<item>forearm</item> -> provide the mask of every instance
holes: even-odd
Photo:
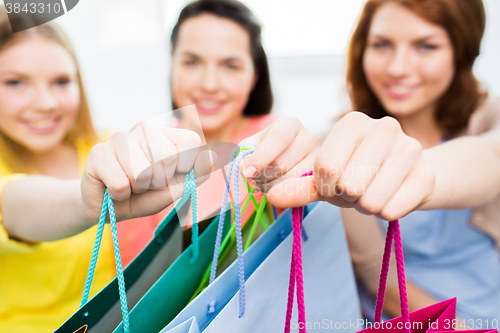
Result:
[[[436,174],[435,187],[429,201],[420,208],[426,210],[443,208],[458,209],[477,207],[492,200],[500,194],[500,144],[492,140],[480,137],[464,137],[455,139],[424,151],[424,157],[434,170]]]
[[[54,241],[75,235],[94,225],[98,221],[93,221],[88,218],[83,207],[80,185],[80,180],[60,180],[52,177],[38,176],[27,176],[10,182],[4,188],[1,195],[2,223],[12,238],[32,242]]]

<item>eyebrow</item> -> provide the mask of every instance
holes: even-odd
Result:
[[[0,75],[12,75],[19,76],[22,78],[26,78],[32,76],[28,73],[26,73],[19,71],[8,69],[4,70],[0,70]],[[53,73],[52,77],[56,78],[66,76],[70,77],[75,78],[77,77],[77,73],[75,70],[75,73],[65,72]]]
[[[219,61],[223,62],[238,61],[242,62],[242,59],[236,56],[228,56],[230,57],[220,59]],[[202,57],[192,52],[188,51],[184,51],[182,55],[183,56],[189,56],[193,57],[197,59],[202,59]]]
[[[438,37],[442,37],[442,34],[434,33],[436,34],[431,34],[426,36],[420,37],[414,40],[414,41],[418,42],[433,38]],[[387,39],[391,39],[383,35],[377,34],[378,35],[369,36],[369,38],[374,38]]]

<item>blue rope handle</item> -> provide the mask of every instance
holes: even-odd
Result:
[[[98,257],[98,254],[102,238],[105,222],[108,211],[109,211],[111,231],[112,235],[115,259],[121,308],[123,319],[123,329],[124,333],[129,333],[129,316],[123,271],[117,233],[117,224],[113,200],[109,195],[107,188],[105,191],[104,198],[94,245],[91,259],[82,298],[80,307],[84,306],[88,301],[90,291],[93,278]]]
[[[239,317],[243,316],[245,309],[245,288],[244,283],[245,281],[244,270],[243,251],[241,225],[241,217],[239,195],[239,167],[241,162],[244,157],[254,152],[256,148],[252,146],[245,146],[241,147],[237,147],[231,154],[226,183],[221,208],[217,236],[215,244],[213,260],[211,268],[210,280],[209,285],[215,280],[216,271],[219,255],[227,203],[230,185],[231,176],[233,175],[234,185],[235,220],[238,262],[239,270],[239,285],[240,289],[239,300]],[[232,174],[233,168],[234,166],[234,174]],[[233,159],[237,156],[236,160]]]
[[[191,266],[195,264],[199,255],[199,235],[197,207],[197,195],[196,178],[194,168],[193,168],[185,175],[184,188],[184,192],[183,196],[177,204],[175,208],[178,212],[183,205],[191,196],[192,226],[192,256],[190,262]]]
[[[81,301],[80,308],[84,306],[88,301],[91,287],[94,275],[107,214],[109,210],[111,231],[112,235],[115,259],[121,308],[123,319],[123,329],[124,333],[129,333],[130,331],[128,307],[124,277],[117,233],[117,224],[113,200],[109,195],[107,188],[105,192],[97,231],[88,272]],[[193,231],[193,256],[191,260],[192,265],[196,262],[199,252],[199,242],[197,216],[197,199],[196,180],[194,168],[185,175],[185,188],[183,196],[175,208],[181,207],[191,195],[192,203]]]

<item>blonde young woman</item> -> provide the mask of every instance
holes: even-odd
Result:
[[[78,308],[88,267],[105,188],[115,200],[117,219],[122,220],[156,213],[182,195],[182,185],[184,174],[194,166],[198,176],[210,174],[211,162],[207,155],[177,155],[177,151],[199,147],[201,138],[195,133],[188,130],[144,127],[154,159],[160,161],[173,156],[177,156],[163,171],[151,163],[144,136],[116,132],[107,142],[98,144],[98,139],[93,128],[86,96],[75,55],[64,33],[51,23],[37,26],[38,18],[33,15],[10,15],[10,23],[33,28],[13,34],[4,7],[0,19],[0,194],[0,332],[52,332]],[[111,238],[104,236],[91,293],[95,294],[116,275]],[[136,179],[131,159],[142,172],[142,176]]]

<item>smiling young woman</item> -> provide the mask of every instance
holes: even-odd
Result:
[[[500,254],[500,225],[497,218],[500,211],[498,192],[494,189],[498,176],[494,169],[497,164],[500,118],[500,100],[487,97],[473,74],[473,64],[479,53],[485,25],[485,15],[482,0],[368,0],[365,6],[351,40],[348,55],[347,84],[354,108],[377,120],[387,116],[395,118],[406,135],[417,140],[424,152],[423,157],[435,172],[434,194],[414,207],[434,210],[413,212],[401,219],[401,225],[409,285],[409,304],[414,309],[424,307],[436,301],[458,296],[458,315],[463,319],[500,319]],[[365,289],[374,296],[377,285],[379,258],[383,244],[380,221],[353,210],[344,210],[343,214],[352,249],[355,267]],[[379,200],[359,198],[356,205],[359,211],[387,217],[387,199],[381,191]],[[392,315],[398,315],[399,303],[396,282],[393,278],[385,309]],[[395,165],[391,174],[371,184],[389,183],[400,176]],[[364,304],[367,315],[371,315],[373,299],[363,293]],[[413,195],[407,194],[405,202],[400,200],[400,207],[410,203]],[[411,149],[400,151],[401,156],[411,156]],[[401,186],[394,195],[403,195],[405,186]],[[385,160],[380,168],[395,161]],[[383,142],[378,141],[379,150],[383,150]],[[421,182],[425,183],[426,177],[421,173]],[[418,193],[418,187],[415,182],[413,189]],[[406,168],[403,162],[398,168]]]
[[[197,114],[176,112],[179,121],[177,127],[196,131],[206,142],[201,143],[209,145],[214,142],[238,144],[241,140],[262,130],[272,123],[275,117],[271,115],[273,100],[268,63],[261,39],[261,27],[251,11],[238,0],[199,0],[191,3],[183,8],[173,29],[170,40],[172,56],[170,79],[172,104],[173,110],[191,105],[196,105]],[[201,220],[211,216],[220,209],[220,201],[224,192],[225,181],[222,171],[214,173],[208,181],[198,188],[198,213]],[[134,257],[152,238],[156,224],[152,224],[148,231],[134,222],[125,222],[137,225],[128,228],[122,239],[128,239],[130,253],[124,252],[125,257]],[[243,182],[240,182],[240,197],[244,200],[248,192]],[[253,213],[252,208],[248,207],[243,216],[243,221]],[[167,212],[163,212],[156,217],[158,223]],[[186,224],[191,225],[189,213]],[[263,195],[257,193],[257,200]]]
[[[273,120],[270,116],[273,100],[267,58],[261,42],[261,27],[250,10],[238,1],[230,0],[205,0],[194,2],[185,7],[180,14],[171,36],[172,59],[171,82],[172,103],[174,109],[192,104],[196,106],[203,133],[207,142],[238,142],[245,137],[266,127]],[[180,119],[180,127],[195,129],[193,120],[187,116]]]
[[[51,22],[40,26],[40,17],[27,13],[7,15],[4,7],[0,7],[0,268],[0,332],[52,332],[78,309],[91,255],[105,189],[115,201],[117,221],[150,215],[162,210],[181,193],[167,188],[149,191],[153,176],[141,178],[140,187],[130,165],[131,159],[154,171],[148,159],[149,154],[139,148],[145,145],[143,136],[137,137],[133,134],[115,133],[107,142],[99,143],[93,127],[76,57],[64,33]],[[171,128],[161,132],[144,125],[153,153],[161,151],[174,157],[178,152],[176,147],[198,148],[201,140],[195,132]],[[91,292],[92,296],[116,276],[111,237],[103,237]],[[166,182],[177,174],[179,180],[196,164],[198,176],[200,159],[180,161],[185,157],[179,156],[178,165],[163,171],[169,174]],[[27,28],[34,27],[13,34],[10,23]],[[210,163],[205,160],[204,173],[210,173]],[[155,155],[154,160],[163,162],[165,156]]]

